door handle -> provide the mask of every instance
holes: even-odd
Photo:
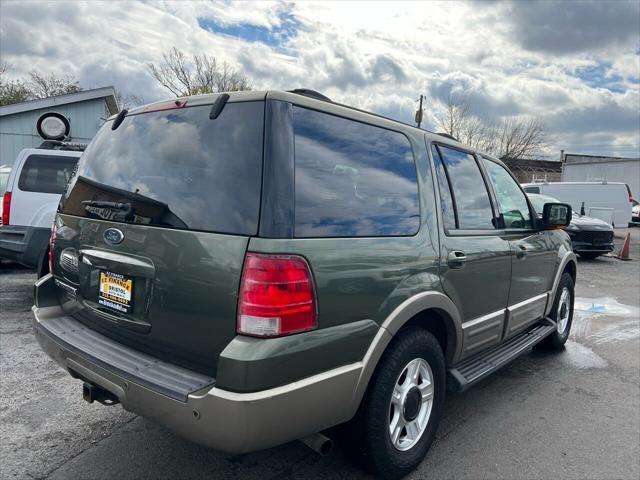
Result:
[[[465,253],[461,251],[457,251],[453,250],[448,255],[448,264],[450,268],[463,268],[467,260]]]
[[[523,258],[526,256],[527,252],[526,246],[522,245],[518,245],[516,248],[516,258]]]

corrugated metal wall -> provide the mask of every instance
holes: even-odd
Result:
[[[630,159],[625,161],[615,160],[607,162],[606,161],[577,163],[566,163],[563,168],[562,181],[567,182],[596,181],[620,182],[625,183],[630,187],[632,194],[637,201],[640,196],[640,159]]]
[[[31,148],[39,146],[43,140],[37,133],[36,123],[41,114],[48,112],[57,112],[67,117],[70,122],[70,141],[88,143],[109,115],[106,103],[104,99],[95,99],[86,101],[24,112],[0,117],[0,165],[6,164],[11,165],[22,148]]]

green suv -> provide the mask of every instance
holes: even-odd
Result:
[[[50,241],[51,273],[35,283],[34,330],[43,349],[74,377],[82,380],[84,399],[123,407],[168,427],[191,440],[230,453],[249,452],[300,439],[324,452],[330,443],[321,432],[340,423],[349,426],[355,447],[377,475],[393,479],[405,475],[425,457],[441,419],[447,390],[461,392],[538,343],[558,349],[566,342],[572,319],[576,262],[568,235],[562,229],[570,220],[571,208],[563,203],[546,204],[540,219],[504,164],[446,137],[330,101],[313,91],[231,93],[189,97],[124,111],[108,120],[87,148],[61,201]]]

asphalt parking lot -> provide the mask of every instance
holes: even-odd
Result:
[[[448,396],[444,420],[428,457],[410,478],[527,479],[539,478],[640,479],[640,229],[631,229],[633,261],[623,262],[611,257],[579,262],[574,325],[566,350],[559,354],[530,353],[523,356],[466,393]],[[144,419],[124,411],[120,406],[110,407],[83,402],[80,382],[71,378],[41,352],[33,336],[30,310],[34,273],[6,264],[0,271],[0,470],[2,478],[75,479],[179,479],[202,478],[286,479],[337,479],[369,477],[349,461],[340,446],[328,457],[320,457],[299,442],[248,455],[230,456],[197,446]]]

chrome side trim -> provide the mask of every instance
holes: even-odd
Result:
[[[463,347],[462,356],[463,358],[480,349],[488,347],[499,343],[502,338],[506,316],[506,309],[502,309],[487,314],[464,323],[462,326],[463,334]]]
[[[506,324],[504,336],[505,339],[524,329],[527,326],[533,323],[543,317],[545,312],[545,308],[547,304],[548,292],[536,296],[508,307],[508,318]]]

